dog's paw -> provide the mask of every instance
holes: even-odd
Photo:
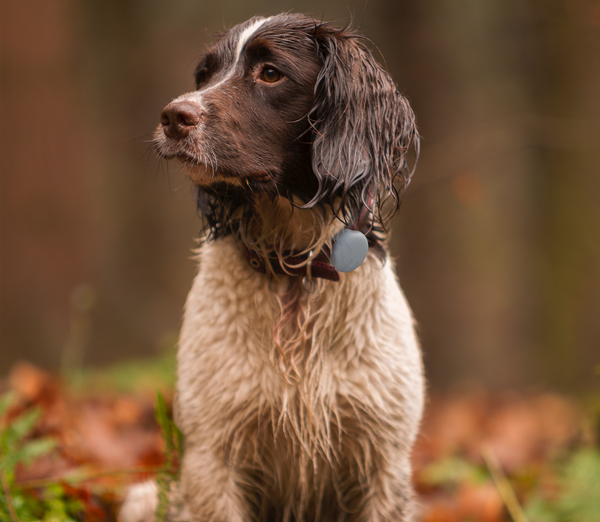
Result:
[[[155,515],[158,504],[158,489],[156,483],[152,480],[134,485],[129,490],[119,512],[118,518],[119,522],[153,522],[155,519]]]

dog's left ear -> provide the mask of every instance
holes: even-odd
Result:
[[[384,201],[391,196],[395,203],[394,211],[398,208],[401,195],[409,182],[414,170],[408,168],[406,156],[412,145],[415,152],[415,165],[419,151],[419,138],[413,112],[408,102],[398,91],[391,77],[374,59],[371,53],[359,40],[359,36],[349,31],[336,29],[328,24],[321,24],[313,30],[319,56],[323,64],[315,84],[315,103],[309,115],[313,133],[312,166],[319,183],[318,193],[306,206],[312,206],[325,199],[331,201],[341,196],[340,216],[348,224],[355,220],[365,207],[371,209],[377,219],[382,220],[381,208]]]

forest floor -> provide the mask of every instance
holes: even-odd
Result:
[[[129,484],[158,476],[164,485],[176,472],[176,445],[172,433],[164,438],[170,427],[163,411],[156,416],[157,390],[161,390],[168,408],[173,396],[174,355],[168,354],[156,360],[132,362],[104,370],[87,371],[61,380],[25,362],[14,365],[7,380],[0,382],[0,522],[41,520],[66,521],[114,521],[121,500]],[[490,392],[478,387],[466,387],[442,394],[430,390],[423,426],[413,454],[414,480],[420,507],[419,522],[600,522],[600,452],[599,448],[600,402],[597,395],[578,399],[547,392]]]

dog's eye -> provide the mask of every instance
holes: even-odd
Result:
[[[205,82],[207,78],[208,74],[208,72],[206,68],[202,68],[202,69],[196,71],[195,74],[196,85],[198,86]]]
[[[282,76],[278,71],[272,68],[266,68],[262,71],[260,79],[268,83],[274,83],[280,80]]]

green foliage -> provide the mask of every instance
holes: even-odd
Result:
[[[2,486],[0,490],[0,522],[15,522],[15,519],[24,522],[41,520],[46,521],[76,522],[76,514],[84,510],[80,500],[68,498],[62,486],[58,484],[50,484],[38,495],[24,490],[15,483],[15,473],[18,465],[30,466],[37,458],[46,455],[54,449],[57,443],[51,438],[28,440],[41,415],[39,409],[33,408],[26,411],[9,422],[5,422],[5,415],[14,401],[14,394],[8,393],[0,398],[0,475]]]
[[[141,390],[154,390],[159,387],[166,388],[172,388],[175,382],[176,366],[176,350],[170,345],[155,357],[132,360],[118,363],[101,369],[85,369],[79,372],[73,372],[68,375],[67,380],[71,390],[88,393],[92,390],[103,392],[110,390],[120,393],[137,393]],[[169,339],[169,343],[174,342]]]
[[[158,489],[158,505],[156,513],[156,522],[162,522],[166,521],[169,499],[168,493],[169,493],[172,483],[178,479],[179,471],[179,464],[183,455],[184,443],[183,435],[170,416],[162,393],[157,391],[156,417],[157,421],[161,428],[164,442],[164,446],[165,464],[162,470],[158,473],[156,478]]]
[[[488,473],[483,467],[475,465],[462,458],[456,456],[444,459],[430,464],[421,471],[421,479],[427,484],[431,486],[439,486],[452,487],[464,482],[473,483],[481,483],[486,481],[489,477]]]
[[[526,518],[531,522],[600,522],[600,450],[592,448],[580,448],[552,468],[550,474],[546,473],[546,480],[543,484],[531,485],[533,492],[525,505]],[[469,462],[461,457],[454,456],[430,464],[421,471],[420,478],[423,482],[431,486],[440,486],[450,490],[462,484],[476,484],[490,480],[489,473],[482,467]],[[524,481],[514,476],[509,479],[512,486],[519,491],[518,483]],[[547,482],[548,476],[555,477],[549,488]],[[527,481],[536,480],[529,477]]]
[[[527,514],[532,522],[598,522],[600,518],[600,450],[589,448],[583,448],[572,454],[569,459],[559,466],[556,471],[557,475],[558,494],[551,499],[541,491],[536,492],[526,507]]]
[[[12,499],[16,514],[21,522],[37,521],[58,522],[78,522],[81,518],[81,514],[86,509],[80,499],[69,497],[66,493],[62,485],[56,483],[47,485],[39,497],[19,490],[17,489]],[[2,522],[11,521],[10,515],[2,519],[3,510],[0,507],[0,519]]]

